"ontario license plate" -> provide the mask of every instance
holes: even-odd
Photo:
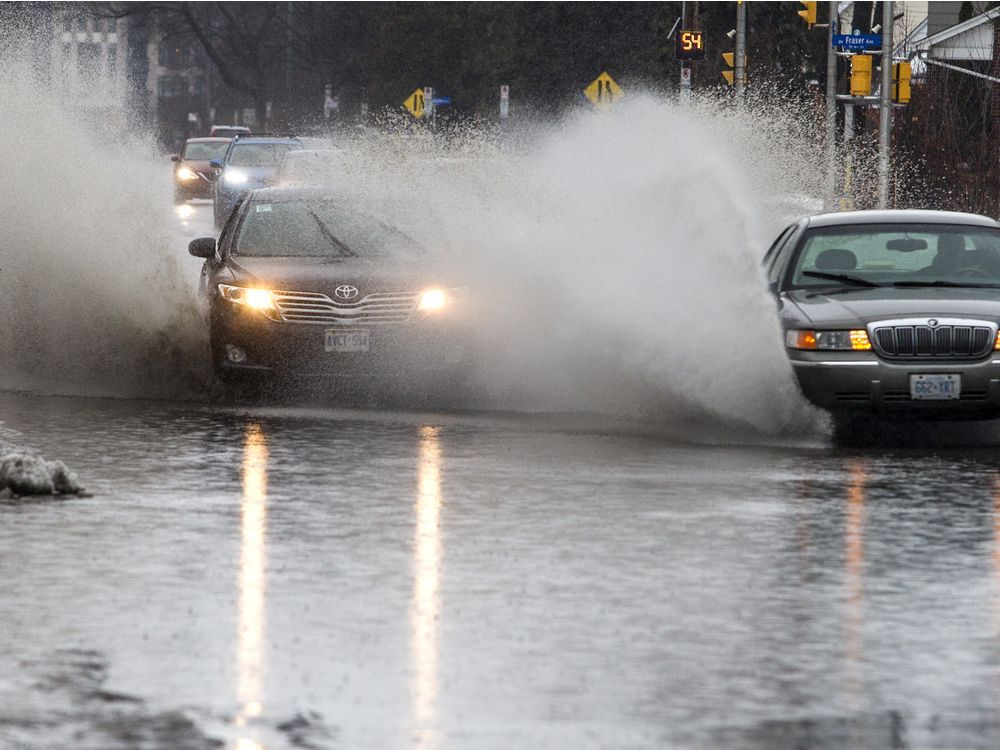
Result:
[[[348,330],[328,329],[325,333],[325,352],[367,352],[370,348],[370,340],[369,331],[363,330]]]
[[[911,398],[915,400],[952,400],[960,398],[961,390],[961,376],[956,374],[910,374],[910,382]]]

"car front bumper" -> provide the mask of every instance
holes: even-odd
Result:
[[[226,377],[239,377],[240,373],[297,378],[320,378],[380,381],[407,381],[422,373],[461,373],[470,365],[472,346],[471,329],[463,321],[452,318],[417,320],[409,323],[392,325],[346,326],[281,322],[273,321],[260,314],[219,303],[212,311],[211,334],[213,357],[217,372]],[[370,343],[369,350],[361,352],[326,352],[326,331],[367,330]],[[235,363],[227,358],[227,347],[231,344],[246,351],[246,362]]]
[[[874,412],[904,414],[920,417],[989,418],[1000,417],[1000,351],[986,359],[970,362],[943,361],[889,362],[870,352],[822,352],[789,350],[788,355],[803,393],[813,404],[830,411]],[[960,396],[956,399],[922,400],[911,397],[911,374],[948,374],[961,376]]]

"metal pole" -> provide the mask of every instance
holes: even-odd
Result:
[[[879,207],[885,209],[889,204],[889,183],[892,113],[891,91],[892,77],[893,21],[894,8],[892,0],[884,0],[883,7],[882,36],[883,34],[880,104],[879,174]]]
[[[680,98],[682,102],[689,100],[691,91],[690,62],[683,59],[680,63]],[[681,30],[687,29],[687,1],[683,0],[682,5]]]
[[[737,0],[736,34],[734,68],[734,85],[737,98],[742,97],[744,88],[746,53],[746,5],[744,0]]]
[[[828,3],[829,9],[829,17],[827,55],[826,112],[827,184],[827,197],[828,207],[832,208],[835,204],[836,192],[836,168],[837,164],[836,153],[837,75],[837,57],[833,42],[833,36],[837,33],[838,13],[839,3],[835,0]]]

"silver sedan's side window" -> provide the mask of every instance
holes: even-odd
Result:
[[[764,265],[767,271],[768,279],[771,283],[777,281],[781,264],[777,262],[781,254],[780,251],[795,232],[798,224],[792,224],[781,233],[768,250],[764,260]]]

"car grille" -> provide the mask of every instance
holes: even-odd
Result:
[[[903,359],[941,358],[954,359],[976,359],[984,357],[992,350],[996,335],[996,326],[981,321],[972,321],[932,326],[924,322],[920,324],[901,324],[873,326],[873,345],[878,353],[888,358]]]
[[[276,307],[282,321],[295,323],[337,325],[351,325],[355,324],[376,325],[405,323],[409,321],[417,305],[420,292],[402,292],[372,293],[353,303],[336,302],[324,294],[305,292],[279,292],[272,293]]]

